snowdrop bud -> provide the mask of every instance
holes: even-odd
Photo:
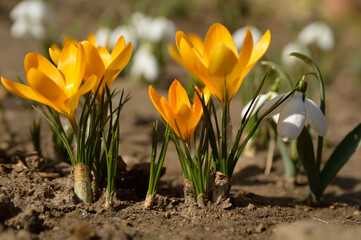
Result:
[[[325,136],[327,131],[327,123],[324,115],[318,106],[310,99],[306,98],[305,101],[306,111],[307,119],[312,128],[314,129],[319,136]]]
[[[155,56],[152,54],[150,45],[145,44],[145,45],[140,46],[136,52],[133,57],[133,63],[130,72],[131,76],[139,78],[142,76],[149,82],[153,82],[156,81],[159,75],[159,69],[158,62]]]
[[[240,51],[242,48],[243,42],[246,35],[246,31],[247,27],[243,27],[235,31],[232,36],[238,50]],[[254,43],[255,44],[258,42],[262,35],[260,31],[256,27],[252,26],[248,26],[248,29],[251,31]]]
[[[308,25],[299,33],[298,40],[302,43],[306,45],[316,44],[318,47],[324,51],[328,51],[334,48],[334,36],[332,30],[326,23],[320,22],[315,22]]]
[[[284,105],[281,110],[277,126],[277,130],[280,137],[285,141],[291,141],[297,138],[301,132],[304,126],[306,118],[306,110],[305,105],[302,98],[302,94],[300,92],[296,92],[294,96],[289,99]]]
[[[308,49],[304,46],[299,43],[295,42],[290,42],[292,43],[289,43],[285,46],[284,47],[281,54],[281,58],[284,65],[288,67],[292,67],[299,61],[298,58],[290,56],[288,55],[293,52],[298,52],[306,55],[310,55],[310,53]]]

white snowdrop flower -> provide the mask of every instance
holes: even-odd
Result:
[[[133,62],[132,67],[131,65],[130,75],[137,78],[144,77],[146,81],[151,82],[155,82],[157,79],[159,75],[159,67],[158,62],[156,58],[152,53],[151,50],[151,46],[148,44],[143,44],[138,48],[136,52],[132,58]]]
[[[334,48],[334,35],[332,30],[326,23],[320,22],[315,22],[308,25],[299,33],[298,37],[298,41],[306,45],[316,44],[318,47],[324,51],[328,51]]]
[[[235,31],[232,36],[238,50],[239,52],[242,48],[244,39],[246,35],[246,31],[247,27],[243,27]],[[252,34],[254,44],[256,44],[262,36],[261,32],[260,31],[257,27],[253,26],[248,26],[248,28]]]
[[[303,98],[303,94],[300,92],[296,92],[293,96],[289,98],[278,107],[269,114],[268,117],[278,115],[277,128],[278,135],[285,141],[290,141],[294,140],[298,137],[302,130],[307,120],[311,126],[319,136],[325,136],[327,131],[327,123],[323,113],[319,108],[312,100],[307,97]],[[266,112],[269,108],[286,94],[281,94],[272,99],[268,102],[264,104],[258,112],[258,116],[260,116]]]
[[[111,31],[109,28],[105,27],[99,27],[95,33],[95,36],[97,43],[98,46],[107,47],[110,41]]]
[[[295,65],[299,61],[296,57],[292,57],[288,55],[293,52],[298,52],[306,55],[310,55],[310,53],[307,47],[297,42],[292,42],[290,43],[289,43],[282,49],[281,58],[282,61],[285,66],[291,67]]]
[[[278,95],[276,92],[271,91],[264,94],[261,94],[256,97],[254,104],[250,110],[249,114],[248,112],[248,117],[249,117],[255,114],[263,105],[266,102]],[[244,118],[247,111],[251,104],[252,100],[246,104],[242,110],[241,115],[242,118]]]
[[[26,0],[28,1],[23,1],[18,4],[14,8],[10,13],[10,17],[14,22],[11,28],[10,32],[13,37],[18,38],[30,36],[39,39],[45,39],[48,29],[52,28],[55,24],[55,15],[53,11],[47,4],[40,0]]]
[[[146,16],[139,12],[137,12],[132,15],[131,20],[131,24],[134,28],[138,38],[147,41],[154,43],[157,43],[163,40],[167,40],[172,38],[175,34],[175,26],[173,22],[163,17],[154,18]]]
[[[113,49],[120,36],[124,36],[126,43],[131,42],[132,42],[133,48],[137,48],[136,47],[138,43],[137,39],[136,34],[132,28],[127,26],[118,26],[111,32],[110,37],[110,49]]]

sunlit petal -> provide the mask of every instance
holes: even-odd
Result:
[[[125,47],[125,41],[124,36],[121,36],[117,41],[111,53],[111,61],[114,61],[123,50]]]
[[[97,85],[96,83],[93,89],[93,94],[96,91],[104,73],[105,69],[103,62],[100,57],[96,47],[89,42],[88,41],[84,41],[80,43],[83,45],[86,58],[86,63],[84,75],[84,80],[89,81],[87,80],[91,75],[95,74],[97,78]]]
[[[288,100],[282,108],[279,118],[277,126],[277,130],[280,137],[285,141],[291,141],[297,138],[301,132],[304,126],[306,118],[306,112],[305,105],[302,99],[302,93],[296,93],[293,97]]]
[[[248,66],[253,65],[265,54],[269,47],[271,40],[271,34],[269,30],[266,31],[266,32],[254,47],[253,46],[252,54],[249,61]]]
[[[248,113],[248,117],[249,117],[255,114],[263,105],[267,100],[271,98],[272,92],[268,92],[265,94],[261,94],[256,97],[254,104],[251,109],[250,109]],[[242,110],[241,115],[241,116],[243,119],[246,113],[250,107],[252,102],[252,100],[246,104]]]
[[[57,65],[58,63],[61,51],[60,47],[58,45],[54,44],[52,44],[49,49],[49,55],[54,64]]]
[[[132,44],[130,41],[125,47],[121,53],[114,59],[106,69],[104,76],[104,81],[108,86],[112,86],[111,85],[117,76],[124,68],[128,63],[131,57],[132,51]]]
[[[188,37],[190,41],[200,54],[201,55],[203,55],[204,44],[202,39],[196,34],[192,33],[191,33],[187,35],[189,36]]]
[[[175,113],[176,112],[183,106],[181,105],[185,105],[189,107],[190,107],[190,104],[188,96],[186,91],[179,82],[180,81],[174,80],[169,88],[168,97],[169,104]]]
[[[162,103],[161,97],[159,95],[153,88],[150,84],[149,89],[149,95],[153,104],[162,117],[163,118],[167,121],[169,122],[169,113],[165,111],[167,110],[165,109],[164,108],[164,103]]]
[[[207,69],[203,62],[202,58],[198,51],[191,45],[189,45],[189,42],[183,38],[180,39],[179,48],[178,47],[179,51],[183,59],[186,59],[186,64],[191,71],[199,77],[200,77],[202,81],[207,77]]]
[[[311,100],[312,99],[305,98],[305,102],[307,119],[310,124],[319,136],[325,136],[327,131],[327,123],[324,115],[320,109],[316,104],[316,103]]]
[[[229,32],[222,24],[216,23],[211,26],[211,27],[207,33],[206,37],[204,41],[204,60],[207,66],[212,56],[214,49],[216,49],[217,48],[219,44],[223,43],[224,44],[230,49],[234,52],[234,55],[238,56],[238,53],[237,48],[230,33]]]
[[[64,89],[65,85],[65,83],[62,76],[53,64],[50,63],[49,60],[39,54],[35,53],[28,53],[25,57],[24,64],[25,72],[28,73],[28,71],[32,68],[40,69],[43,73],[47,75],[53,82],[57,84],[59,88]]]
[[[238,60],[237,55],[235,55],[233,50],[231,49],[226,45],[221,43],[214,49],[211,57],[209,61],[208,72],[209,75],[216,75],[225,77],[227,75],[231,73],[235,66]]]

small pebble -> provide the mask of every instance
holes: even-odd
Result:
[[[256,209],[255,205],[251,203],[249,203],[247,207],[248,210],[252,210]]]

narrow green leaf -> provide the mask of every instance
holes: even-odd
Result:
[[[298,136],[297,149],[299,157],[299,158],[306,172],[308,179],[310,188],[312,193],[317,196],[318,198],[321,193],[321,186],[319,173],[315,158],[313,144],[312,139],[307,129],[304,127],[299,137]]]
[[[360,148],[361,144],[361,122],[350,132],[346,135],[344,139],[340,142],[333,152],[323,168],[320,175],[321,181],[321,185],[323,191],[327,186],[330,183],[337,173],[355,152]]]

